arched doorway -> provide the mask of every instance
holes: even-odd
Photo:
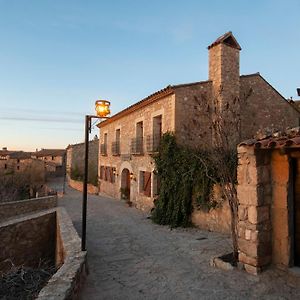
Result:
[[[128,200],[130,200],[130,171],[126,168],[125,167],[122,171],[121,176],[121,199]]]

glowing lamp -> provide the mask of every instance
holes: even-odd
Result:
[[[97,116],[101,118],[107,117],[110,113],[110,102],[106,100],[97,100],[95,103],[95,108]]]

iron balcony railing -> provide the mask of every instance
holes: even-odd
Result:
[[[102,156],[106,156],[107,154],[107,144],[101,144],[100,147],[100,153]]]
[[[112,155],[117,156],[121,154],[120,151],[120,141],[114,141],[116,142],[112,142]]]
[[[135,138],[131,140],[131,154],[139,154],[139,155],[143,154],[144,150],[143,139],[143,137],[138,137],[140,138]]]
[[[148,135],[146,139],[146,144],[147,152],[152,153],[157,152],[160,144],[161,139],[161,135]]]

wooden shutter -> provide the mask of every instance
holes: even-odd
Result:
[[[151,172],[144,172],[144,185],[143,189],[144,191],[144,195],[148,197],[151,197]]]

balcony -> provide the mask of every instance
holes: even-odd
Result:
[[[140,138],[135,138],[131,140],[131,154],[142,155],[144,151],[143,142],[143,137],[138,137]]]
[[[107,144],[101,144],[100,147],[100,154],[103,156],[107,156]]]
[[[120,151],[120,141],[114,141],[116,142],[112,142],[112,155],[117,156],[119,156],[121,154]]]
[[[161,135],[148,135],[146,139],[146,144],[147,152],[149,153],[153,153],[158,152],[158,150],[160,143],[161,139]]]

